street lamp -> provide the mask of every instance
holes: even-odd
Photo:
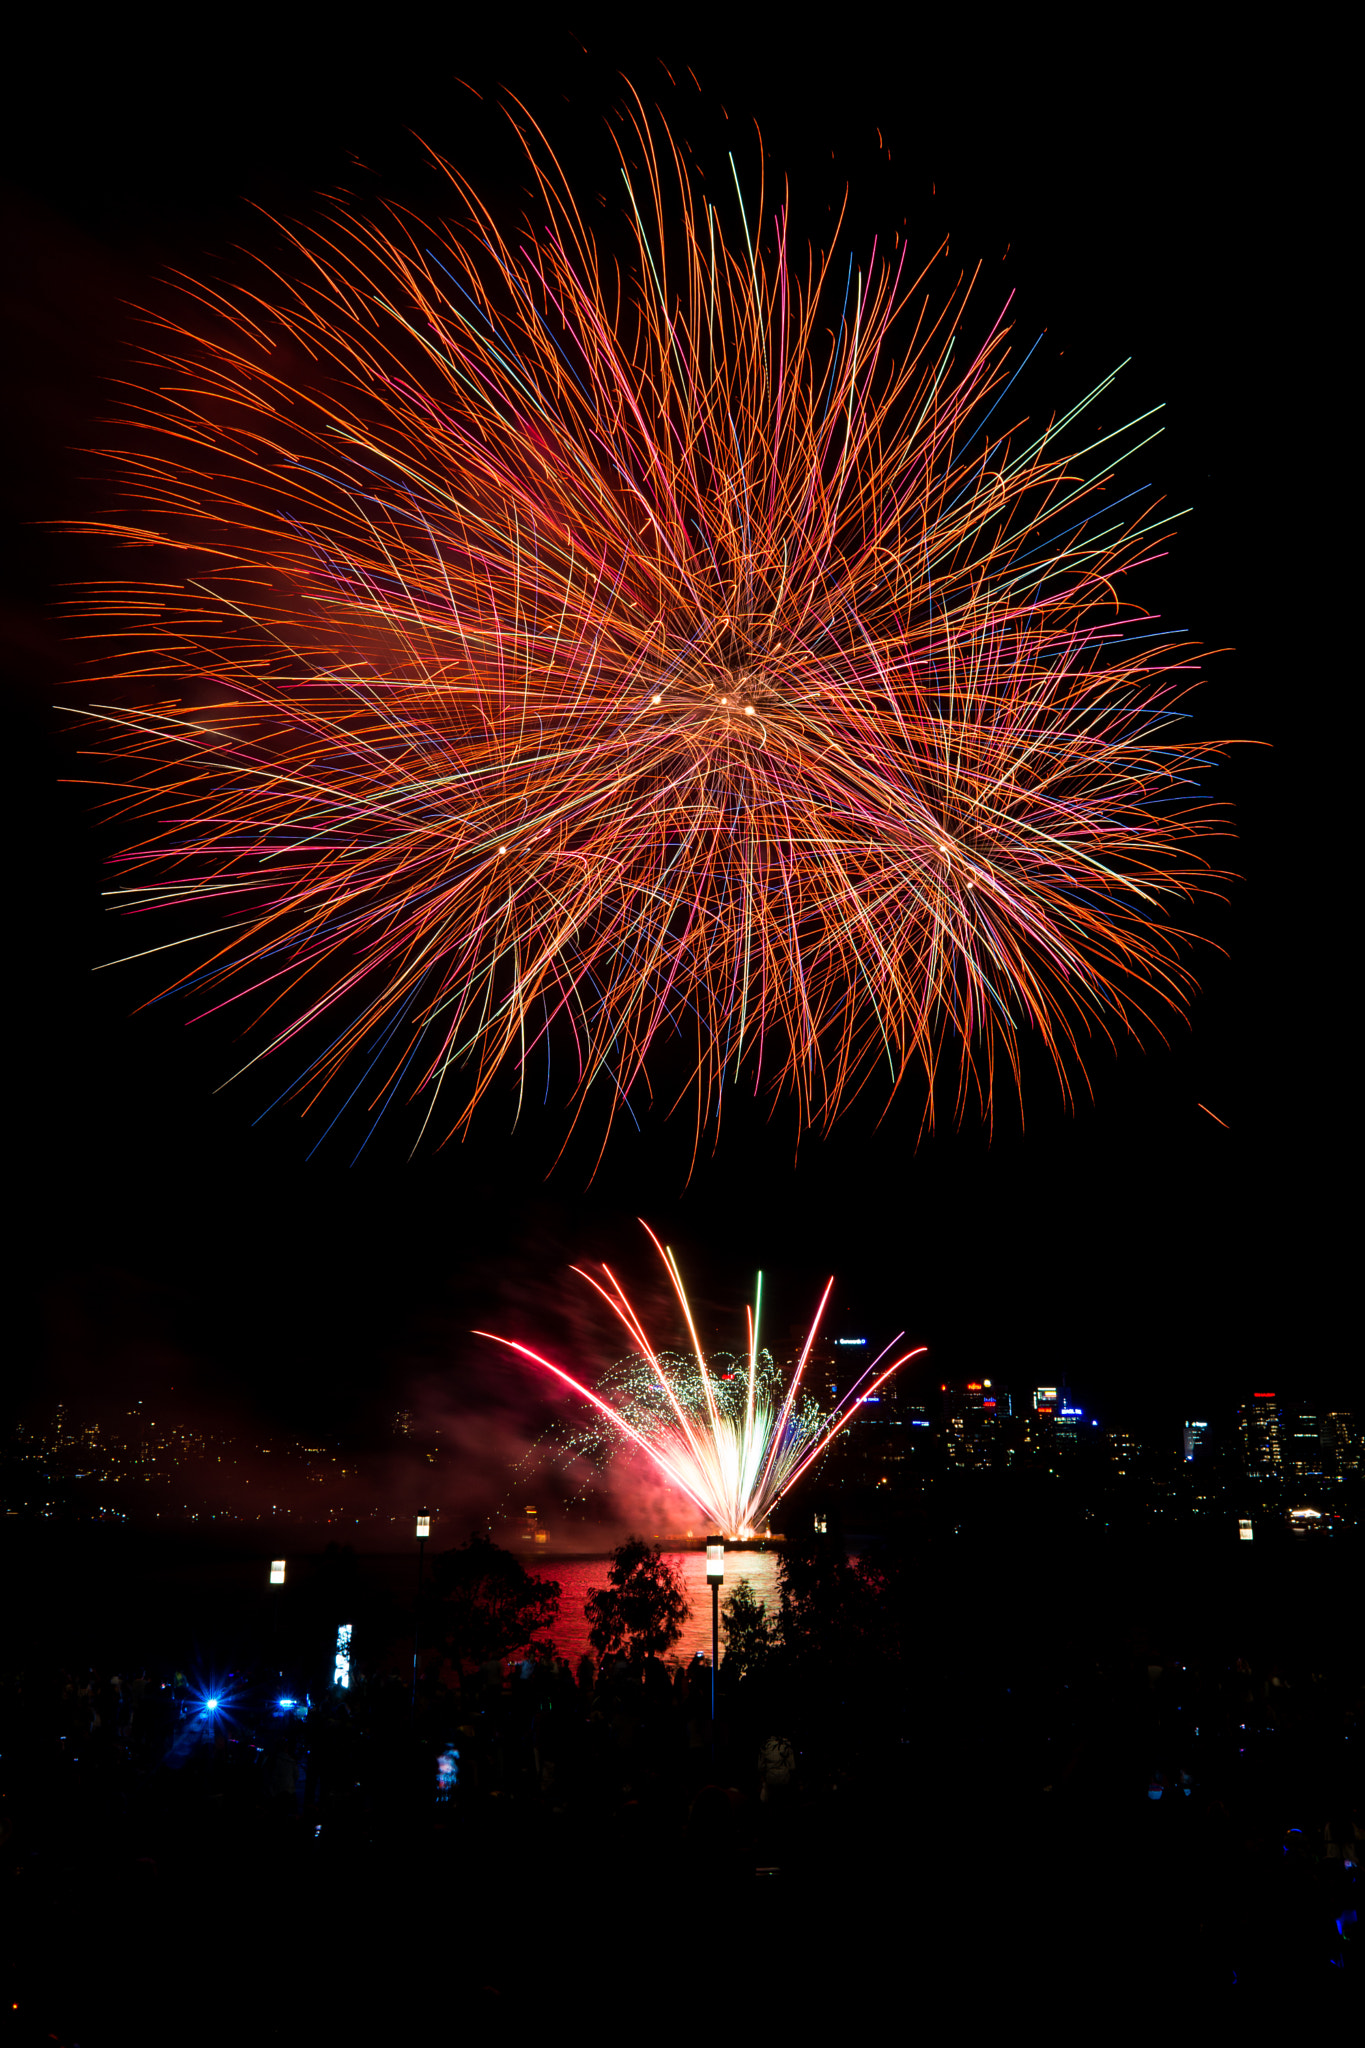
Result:
[[[270,1622],[271,1654],[276,1656],[278,1670],[281,1595],[271,1597],[269,1602],[271,1611]],[[270,1562],[268,1586],[272,1588],[285,1586],[286,1559],[275,1559]]]
[[[414,1623],[414,1650],[410,1717],[415,1724],[415,1714],[418,1672],[420,1628],[420,1603],[425,1546],[430,1534],[431,1518],[429,1513],[423,1512],[417,1515],[415,1532],[419,1555],[417,1582],[417,1604]]]
[[[706,1558],[706,1576],[712,1597],[712,1650],[711,1695],[712,1749],[714,1757],[714,1741],[716,1690],[716,1673],[718,1661],[719,1621],[719,1591],[724,1579],[724,1540],[720,1537],[707,1539]]]

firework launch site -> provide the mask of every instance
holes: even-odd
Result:
[[[609,1557],[553,1564],[481,1539],[368,1558],[340,1546],[286,1561],[133,1530],[13,1522],[3,1530],[14,1601],[3,1683],[4,1890],[11,2038],[81,2042],[181,2040],[317,2038],[372,2040],[401,2023],[438,2027],[554,2009],[591,1956],[608,1972],[610,1997],[665,2029],[689,2013],[691,1956],[728,2010],[758,1998],[775,2021],[838,2017],[853,1943],[864,1993],[899,1998],[921,1978],[969,1975],[978,2012],[1044,1992],[1059,2010],[1115,1996],[1159,1955],[1172,1994],[1231,2015],[1246,1998],[1353,1995],[1363,1810],[1358,1762],[1365,1667],[1350,1614],[1357,1543],[1139,1541],[979,1520],[891,1526],[875,1542],[812,1534],[725,1554],[714,1721],[710,1656],[688,1646],[711,1619],[699,1557],[626,1544]]]

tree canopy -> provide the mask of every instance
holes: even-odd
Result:
[[[466,1543],[437,1556],[433,1565],[434,1601],[433,1633],[443,1638],[451,1660],[479,1663],[526,1646],[541,1631],[549,1628],[558,1617],[561,1589],[557,1582],[542,1580],[529,1573],[519,1559],[484,1536],[472,1534]]]
[[[680,1571],[665,1560],[659,1548],[632,1536],[613,1552],[606,1587],[593,1590],[585,1602],[590,1641],[600,1656],[625,1654],[632,1659],[661,1655],[676,1643],[691,1612]]]
[[[724,1668],[729,1675],[744,1678],[761,1669],[774,1645],[775,1628],[768,1620],[765,1603],[758,1600],[749,1581],[741,1579],[721,1603],[721,1629],[725,1644]]]
[[[781,1598],[781,1638],[784,1650],[801,1668],[827,1666],[832,1658],[850,1660],[872,1653],[884,1662],[892,1653],[898,1612],[883,1571],[869,1564],[848,1559],[841,1546],[826,1539],[808,1537],[785,1544],[778,1561]]]

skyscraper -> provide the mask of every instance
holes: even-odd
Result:
[[[1360,1441],[1354,1417],[1350,1412],[1337,1410],[1326,1413],[1322,1418],[1321,1437],[1325,1472],[1339,1480],[1355,1476],[1361,1468]]]
[[[1183,1428],[1183,1456],[1185,1464],[1192,1464],[1208,1450],[1208,1422],[1197,1420],[1193,1421],[1187,1420]]]
[[[941,1383],[944,1426],[945,1455],[950,1466],[983,1471],[1001,1462],[1006,1424],[1010,1415],[1010,1398],[1006,1390],[989,1379]]]
[[[834,1484],[872,1487],[891,1484],[896,1469],[907,1460],[912,1419],[901,1412],[900,1383],[893,1377],[875,1392],[857,1396],[853,1417],[833,1442],[825,1467],[826,1479]],[[831,1339],[819,1364],[813,1351],[808,1364],[808,1376],[821,1388],[830,1409],[866,1374],[877,1353],[867,1337],[846,1334]]]
[[[1276,1393],[1255,1391],[1239,1410],[1239,1424],[1245,1468],[1250,1475],[1263,1478],[1282,1478],[1284,1473],[1284,1448],[1281,1409]]]
[[[1299,1478],[1322,1477],[1324,1470],[1324,1462],[1321,1419],[1315,1410],[1299,1409],[1285,1433],[1286,1464],[1289,1472]]]

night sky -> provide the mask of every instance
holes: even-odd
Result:
[[[512,16],[500,42],[398,7],[366,31],[252,32],[233,14],[205,34],[120,26],[73,50],[63,24],[30,29],[4,148],[9,436],[4,621],[21,830],[10,837],[18,1050],[9,1064],[20,1360],[14,1405],[176,1388],[180,1399],[282,1426],[364,1433],[399,1401],[439,1383],[477,1404],[481,1377],[505,1372],[464,1335],[487,1316],[524,1337],[551,1328],[572,1259],[648,1274],[642,1215],[675,1246],[714,1326],[761,1264],[779,1333],[806,1314],[831,1270],[843,1325],[928,1343],[936,1374],[990,1373],[1019,1385],[1060,1375],[1106,1420],[1173,1418],[1235,1401],[1253,1382],[1352,1402],[1356,1377],[1345,1314],[1350,1078],[1340,858],[1323,838],[1341,771],[1343,672],[1319,638],[1337,579],[1323,498],[1343,423],[1326,401],[1343,314],[1332,212],[1334,118],[1314,87],[1322,52],[1184,49],[1176,40],[991,43],[981,30],[884,33],[873,10],[845,13],[842,42],[672,29],[654,43]],[[78,517],[106,500],[84,447],[104,441],[136,331],[129,303],[154,301],[167,269],[214,270],[263,231],[248,202],[305,219],[319,190],[427,193],[415,131],[495,199],[516,200],[517,168],[494,102],[506,86],[542,120],[573,177],[598,178],[621,71],[711,158],[756,162],[755,119],[773,171],[789,175],[799,237],[819,235],[850,184],[849,247],[905,229],[924,256],[951,234],[944,284],[981,259],[975,315],[984,325],[1011,288],[1020,350],[1046,328],[1027,386],[1031,410],[1065,409],[1114,363],[1130,357],[1108,425],[1166,401],[1165,430],[1134,475],[1186,514],[1169,556],[1144,573],[1143,595],[1211,650],[1195,729],[1244,740],[1209,789],[1235,812],[1237,840],[1209,852],[1242,878],[1198,911],[1200,997],[1169,1043],[1096,1049],[1074,1114],[1040,1060],[1026,1079],[1027,1130],[1005,1099],[991,1138],[974,1122],[921,1137],[922,1096],[910,1085],[882,1120],[856,1107],[828,1138],[797,1138],[791,1106],[731,1098],[717,1145],[687,1178],[693,1131],[686,1116],[617,1132],[590,1186],[595,1144],[575,1145],[553,1173],[563,1118],[490,1104],[470,1140],[406,1163],[412,1131],[399,1117],[354,1167],[289,1108],[253,1123],[282,1080],[217,1087],[234,1065],[231,1022],[193,1027],[174,1003],[138,1011],[158,991],[154,967],[91,971],[130,948],[98,896],[116,833],[95,821],[62,705],[82,703],[82,652],[60,617],[62,586],[109,569],[109,551],[35,523]]]

